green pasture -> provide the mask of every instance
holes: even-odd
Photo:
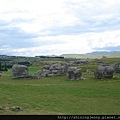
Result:
[[[13,114],[17,115],[19,114],[24,115],[22,114],[27,114],[34,115],[32,114],[47,115],[58,115],[62,114],[62,115],[66,114],[68,115],[72,114],[73,115],[77,114],[82,115],[114,115],[120,114],[120,74],[116,73],[114,74],[114,78],[110,79],[95,79],[93,75],[93,69],[91,75],[86,75],[85,70],[88,66],[88,65],[85,65],[83,70],[82,73],[85,80],[73,81],[68,80],[66,76],[61,76],[49,77],[38,79],[12,79],[11,74],[11,68],[8,72],[3,72],[2,78],[0,78],[0,107],[7,107],[18,106],[24,109],[21,111],[16,111],[4,110],[0,109],[0,114],[8,115],[9,114]],[[32,66],[28,68],[31,74],[36,72],[43,66]],[[91,68],[95,68],[96,66],[93,61],[91,64],[89,63],[89,67]]]

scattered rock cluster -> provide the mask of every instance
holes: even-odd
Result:
[[[57,64],[46,65],[42,68],[43,69],[34,74],[35,77],[36,75],[36,78],[46,77],[50,77],[54,76],[59,75],[59,76],[66,75],[67,69],[68,66],[59,64],[60,63],[55,63]]]
[[[27,66],[23,65],[19,65],[17,64],[13,65],[12,70],[12,77],[15,78],[35,78],[39,79],[43,77],[61,76],[65,75],[69,78],[67,79],[74,80],[78,80],[82,79],[82,74],[80,70],[76,67],[71,67],[71,65],[67,64],[63,65],[59,63],[55,63],[57,64],[46,65],[41,69],[43,70],[40,70],[36,73],[32,75],[28,74],[28,70]],[[114,71],[115,72],[120,73],[120,62],[118,62],[111,65],[108,65],[106,64],[98,66],[99,67],[95,70],[94,74],[94,77],[99,79],[106,78],[113,78]],[[92,73],[91,72],[88,68],[86,71],[87,76],[88,75]],[[101,62],[100,60],[100,63],[103,63],[103,61]],[[76,64],[79,64],[79,62],[77,61],[78,63]]]
[[[80,80],[82,75],[80,71],[79,69],[78,71],[78,69],[74,67],[69,67],[68,65],[54,64],[50,64],[52,65],[47,65],[42,68],[42,70],[37,72],[34,76],[36,76],[36,78],[46,77],[57,76],[55,75],[60,76],[67,75],[68,79],[73,80]]]
[[[0,110],[4,110],[17,111],[23,111],[23,109],[22,108],[18,106],[6,107],[0,106]]]
[[[72,80],[75,79],[73,80],[77,80],[81,79],[82,74],[81,74],[80,70],[79,70],[76,68],[69,67],[68,65],[62,65],[58,63],[55,64],[47,65],[46,65],[42,68],[43,69],[39,71],[33,75],[28,74],[28,69],[27,67],[23,65],[19,65],[17,64],[13,65],[12,70],[12,77],[15,78],[36,78],[40,79],[41,77],[45,77],[60,76],[67,75],[68,78]]]
[[[72,66],[73,64],[73,66],[76,65],[82,65],[88,62],[87,60],[78,60],[74,61],[69,61],[68,64]]]

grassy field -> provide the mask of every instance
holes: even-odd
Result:
[[[91,54],[93,53],[87,54],[66,54],[60,55],[66,58],[74,58],[83,59],[88,58],[92,59],[99,58],[99,59],[103,57],[104,56],[106,56],[108,58],[119,58],[120,56],[120,52],[112,53],[111,53],[107,52],[109,53],[95,54]]]
[[[77,81],[72,81],[68,80],[66,76],[46,77],[47,78],[35,79],[12,79],[11,74],[11,70],[7,71],[9,72],[3,72],[3,75],[1,79],[0,77],[0,106],[5,107],[19,106],[19,107],[23,108],[23,111],[0,110],[0,114],[8,115],[9,114],[16,114],[14,115],[23,114],[30,114],[49,115],[54,114],[52,115],[68,114],[91,115],[103,115],[116,114],[120,114],[120,74],[115,74],[115,77],[111,79],[103,79],[105,80],[98,79],[94,79],[93,72],[93,70],[91,75],[86,75],[83,69],[83,77],[87,79],[83,80]],[[34,66],[29,68],[29,73],[34,73],[39,70],[39,67]],[[85,66],[87,69],[88,65],[90,68],[96,67],[93,62],[89,66],[88,64]],[[110,59],[110,63],[114,62],[114,59]]]

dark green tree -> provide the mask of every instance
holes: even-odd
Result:
[[[6,63],[5,62],[5,66],[4,70],[7,71],[8,71]]]
[[[1,61],[0,64],[0,71],[2,71]]]

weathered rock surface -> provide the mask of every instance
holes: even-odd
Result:
[[[67,66],[66,66],[59,64],[53,64],[49,65],[46,65],[42,68],[43,69],[34,74],[35,77],[36,75],[36,78],[47,77],[56,76],[57,75],[61,76],[66,74],[67,70]]]
[[[59,76],[67,75],[68,79],[73,80],[80,80],[82,75],[82,74],[79,69],[78,69],[74,67],[70,67],[67,65],[63,65],[56,63],[58,64],[53,64],[44,66],[41,71],[39,71],[33,75],[37,77],[35,78],[39,78],[38,79],[42,77],[46,77]]]
[[[114,69],[114,70],[116,73],[120,73],[120,62],[117,62],[111,65]]]
[[[82,75],[82,74],[79,69],[78,69],[74,67],[69,67],[68,65],[64,65],[57,63],[56,64],[46,65],[41,69],[43,70],[40,70],[36,73],[32,75],[28,74],[28,68],[24,65],[19,65],[17,64],[13,65],[12,70],[12,77],[15,78],[35,78],[39,79],[43,77],[46,77],[59,76],[67,75],[68,79],[73,80],[80,80]]]
[[[67,73],[67,75],[68,79],[73,80],[80,80],[82,76],[82,74],[79,69],[78,69],[74,67],[69,67]]]
[[[23,65],[15,64],[12,66],[12,77],[15,78],[24,78],[28,77],[28,70],[27,66]]]
[[[114,70],[112,66],[100,66],[95,70],[94,75],[95,78],[101,78],[99,79],[104,78],[113,78],[113,76]]]

